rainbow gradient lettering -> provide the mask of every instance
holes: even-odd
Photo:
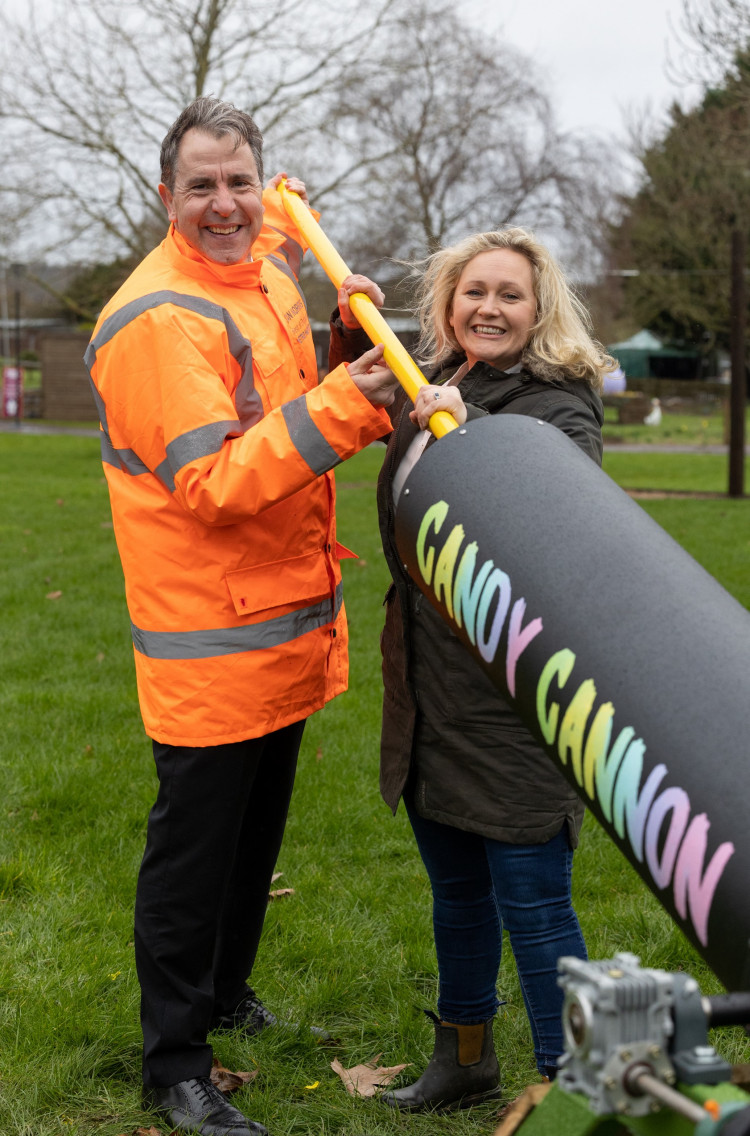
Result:
[[[661,787],[669,771],[662,762],[654,766],[642,784],[646,744],[631,725],[614,728],[615,706],[600,699],[594,679],[588,677],[570,692],[567,687],[576,662],[576,654],[567,647],[552,652],[543,667],[536,687],[536,715],[538,728],[550,752],[571,771],[574,779],[639,863],[644,864],[658,889],[672,888],[675,909],[683,920],[690,921],[700,942],[706,946],[712,900],[724,870],[735,849],[731,841],[720,844],[706,865],[709,821],[705,813],[694,815],[688,793],[676,786]],[[417,566],[425,584],[488,664],[493,662],[507,623],[505,678],[510,697],[515,699],[517,663],[529,644],[544,631],[541,616],[525,622],[526,599],[514,599],[511,578],[491,560],[480,561],[477,541],[468,541],[462,524],[454,524],[439,545],[436,538],[442,533],[450,508],[442,499],[425,510],[417,535]]]

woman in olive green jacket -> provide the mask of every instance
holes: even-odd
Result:
[[[587,954],[570,893],[571,863],[584,807],[503,697],[406,574],[394,542],[394,509],[405,479],[431,438],[425,426],[437,408],[453,413],[459,422],[482,415],[508,413],[531,415],[564,430],[597,464],[602,462],[600,379],[614,363],[587,332],[587,317],[550,254],[524,229],[475,235],[428,258],[420,287],[422,338],[433,371],[412,408],[402,396],[391,409],[394,425],[377,490],[382,539],[392,578],[382,642],[384,687],[380,790],[393,811],[404,800],[433,891],[433,917],[440,983],[434,1056],[417,1082],[383,1095],[386,1103],[404,1110],[463,1107],[499,1094],[499,1072],[492,1035],[503,926],[508,930],[533,1035],[538,1069],[544,1077],[553,1078],[562,1046],[562,995],[556,982],[558,956]]]

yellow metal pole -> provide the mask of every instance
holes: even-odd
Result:
[[[414,401],[420,387],[428,384],[426,379],[370,298],[361,292],[350,296],[350,308],[373,343],[385,346],[384,361],[396,376],[409,397]],[[284,207],[336,288],[352,273],[298,194],[287,189],[285,180],[281,180],[279,191]],[[457,428],[458,424],[452,415],[445,411],[438,410],[430,417],[428,428],[438,438]]]

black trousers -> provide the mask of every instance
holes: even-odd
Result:
[[[153,742],[159,785],[158,796],[149,816],[146,847],[138,879],[135,909],[135,956],[140,987],[144,1085],[167,1086],[192,1077],[209,1077],[213,1054],[206,1037],[217,1017],[232,1012],[245,995],[261,935],[270,882],[281,845],[305,721],[258,739],[212,747],[179,747]]]

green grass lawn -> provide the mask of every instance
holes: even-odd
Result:
[[[3,826],[0,830],[0,1133],[4,1136],[128,1136],[154,1121],[139,1111],[138,991],[133,962],[132,915],[134,885],[156,780],[136,701],[129,625],[96,440],[86,438],[0,435],[3,649],[1,658]],[[271,904],[253,984],[282,1018],[325,1024],[339,1041],[334,1049],[319,1048],[303,1033],[272,1031],[250,1043],[231,1038],[217,1044],[217,1054],[228,1067],[260,1074],[235,1100],[253,1118],[267,1123],[273,1135],[366,1136],[492,1133],[497,1109],[490,1105],[448,1117],[395,1116],[375,1101],[353,1101],[329,1067],[335,1056],[347,1067],[381,1055],[385,1066],[410,1060],[417,1071],[431,1051],[431,1029],[420,1009],[436,1005],[436,980],[428,887],[402,809],[394,820],[380,800],[377,783],[380,688],[378,641],[387,573],[375,527],[374,484],[383,450],[374,446],[339,470],[339,537],[361,557],[344,565],[352,660],[350,690],[308,723],[277,887],[294,888],[294,895]],[[594,821],[588,819],[577,858],[574,894],[592,958],[609,956],[618,949],[632,949],[647,965],[689,969],[709,993],[719,984]],[[670,499],[647,501],[643,506],[746,605],[750,605],[750,501]],[[606,463],[609,474],[625,485],[667,489],[722,488],[725,459],[706,456],[612,454]],[[537,1076],[512,957],[505,951],[496,1034],[507,1100]],[[747,1047],[735,1031],[723,1031],[717,1042],[732,1059],[748,1059]]]
[[[606,406],[603,432],[606,443],[634,443],[652,445],[667,444],[720,445],[726,443],[726,407],[724,401],[714,400],[695,404],[695,412],[689,413],[684,410],[674,411],[669,409],[668,399],[663,405],[662,421],[654,427],[642,424],[619,424],[617,407]],[[746,411],[745,436],[750,439],[750,407]]]
[[[603,467],[610,476],[625,488],[676,492],[726,494],[728,487],[728,459],[727,454],[668,452],[625,453],[613,447],[605,449]],[[745,462],[745,492],[750,494],[750,461]]]

